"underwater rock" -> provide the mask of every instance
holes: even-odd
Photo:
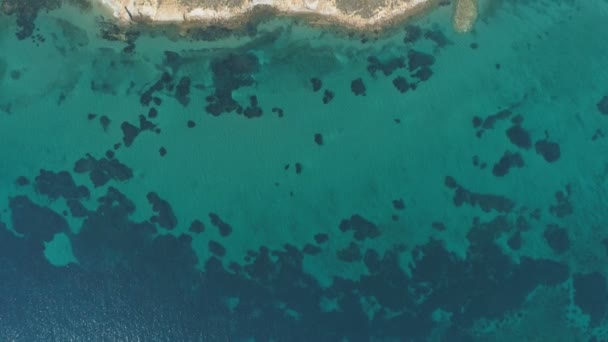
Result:
[[[361,78],[360,78],[353,80],[351,83],[351,90],[355,96],[365,96],[366,94],[366,88]]]
[[[549,246],[555,253],[560,254],[564,253],[568,249],[570,245],[570,240],[566,229],[553,224],[548,224],[543,234],[546,241]]]
[[[209,217],[211,221],[212,225],[213,225],[218,228],[220,235],[220,236],[224,237],[228,236],[233,233],[232,232],[233,230],[231,225],[225,222],[220,218],[218,214],[211,212],[213,213],[209,213]]]
[[[149,192],[146,196],[147,200],[152,206],[153,211],[159,215],[155,215],[151,218],[151,222],[156,223],[161,227],[169,230],[174,229],[177,225],[177,218],[174,213],[170,204],[165,200],[159,197],[157,193],[153,192]]]
[[[197,219],[192,222],[189,228],[189,232],[195,233],[197,234],[201,233],[205,231],[205,227],[203,223],[199,220]]]
[[[73,170],[77,173],[89,173],[89,177],[96,188],[105,185],[109,180],[125,181],[133,177],[133,173],[130,168],[116,159],[101,158],[98,160],[88,154],[76,162]]]
[[[35,177],[34,187],[38,193],[45,195],[54,200],[60,197],[67,199],[76,199],[89,197],[90,194],[88,189],[84,186],[77,186],[69,172],[65,171],[54,172],[42,169],[41,169],[38,176]]]
[[[392,82],[394,86],[400,93],[404,93],[408,91],[411,88],[406,78],[402,77],[403,76],[398,76]]]
[[[13,226],[16,232],[25,236],[25,237],[43,241],[50,241],[56,233],[63,232],[67,232],[69,228],[68,224],[64,217],[49,208],[41,206],[33,202],[27,196],[16,196],[9,199],[9,207],[11,211],[11,218]]]
[[[500,159],[494,166],[492,170],[493,175],[497,177],[503,177],[508,173],[510,169],[515,167],[520,168],[524,167],[524,161],[520,153],[517,152],[513,153],[509,151],[505,151],[503,155]]]
[[[606,115],[608,115],[608,96],[604,96],[597,104],[597,108],[601,114]]]
[[[536,141],[535,145],[535,149],[536,153],[540,154],[547,162],[552,163],[556,161],[560,158],[561,153],[560,151],[560,147],[558,143],[552,142],[546,139]]]

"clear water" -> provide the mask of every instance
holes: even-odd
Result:
[[[480,18],[473,33],[458,36],[451,29],[449,5],[381,36],[341,35],[283,18],[258,24],[256,32],[212,41],[194,40],[133,27],[132,45],[103,38],[109,27],[98,8],[84,11],[68,6],[38,13],[32,35],[18,40],[15,16],[0,15],[0,209],[0,340],[11,341],[588,341],[608,341],[606,265],[608,258],[608,97],[608,11],[608,1],[517,1],[481,0]]]

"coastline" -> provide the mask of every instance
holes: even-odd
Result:
[[[99,0],[100,5],[105,8],[120,25],[127,25],[131,23],[151,24],[156,26],[179,25],[182,29],[204,26],[216,26],[231,29],[237,29],[253,21],[260,20],[264,17],[277,16],[304,19],[308,25],[336,27],[340,30],[377,33],[384,31],[397,24],[401,24],[407,20],[427,13],[441,4],[442,0],[412,0],[407,2],[393,3],[389,6],[376,8],[371,12],[363,12],[358,10],[342,11],[335,6],[335,1],[327,1],[323,4],[319,5],[320,0],[315,0],[313,4],[306,0],[277,0],[273,2],[264,0],[256,0],[239,5],[210,8],[179,6],[175,1],[171,0],[169,4],[154,0],[138,5],[145,1],[121,0]]]

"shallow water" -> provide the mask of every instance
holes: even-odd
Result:
[[[108,40],[109,25],[97,8],[84,12],[69,6],[38,14],[32,36],[19,40],[14,16],[0,15],[0,180],[0,339],[9,341],[166,340],[197,341],[518,341],[607,341],[606,314],[608,295],[605,269],[608,241],[608,97],[608,8],[608,1],[483,1],[475,32],[461,36],[452,32],[448,5],[381,37],[342,36],[283,18],[259,24],[254,34],[211,41],[175,38],[136,27],[128,30],[129,42]]]

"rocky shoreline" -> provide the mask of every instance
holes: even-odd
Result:
[[[115,18],[122,23],[135,22],[197,24],[209,24],[229,26],[237,26],[258,9],[267,9],[279,15],[306,17],[309,22],[316,24],[335,24],[355,29],[377,29],[422,13],[439,5],[449,5],[449,1],[433,0],[362,0],[358,1],[348,0],[98,0],[110,10]],[[459,32],[469,32],[472,28],[477,16],[477,0],[454,0],[454,29]]]

